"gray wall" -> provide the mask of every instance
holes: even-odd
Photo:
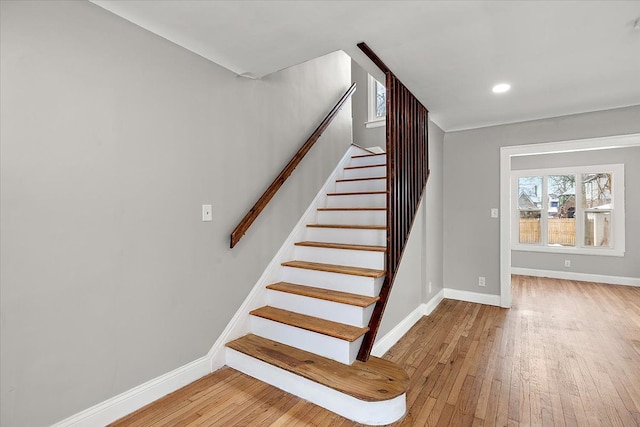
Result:
[[[378,338],[382,337],[400,322],[423,302],[427,302],[442,289],[442,221],[443,217],[442,202],[442,163],[444,132],[434,122],[429,122],[429,154],[430,176],[403,256],[380,328]],[[427,286],[430,281],[432,285],[430,294]]]
[[[346,150],[351,139],[351,110],[347,106],[235,249],[227,248],[231,230],[350,84],[350,59],[343,53],[331,54],[256,81],[243,79],[92,4],[78,1],[1,2],[1,259],[1,426],[33,426],[50,424],[205,355]],[[214,222],[200,222],[202,203],[213,203]]]
[[[426,216],[426,230],[425,234],[426,246],[426,270],[424,302],[428,301],[444,287],[443,274],[443,221],[444,217],[443,204],[443,176],[444,171],[443,146],[445,134],[438,126],[430,121],[429,148],[429,164],[430,174],[424,200],[427,207]],[[431,293],[429,293],[429,285],[431,281]]]
[[[586,255],[574,255],[517,251],[512,251],[512,266],[516,267],[549,270],[558,270],[574,272],[630,277],[640,277],[640,219],[640,192],[637,188],[637,183],[640,183],[640,146],[622,149],[615,149],[581,152],[516,157],[512,157],[512,169],[532,169],[619,163],[625,164],[625,203],[626,207],[625,230],[626,235],[625,240],[626,251],[624,257],[617,257]],[[571,259],[571,268],[564,268],[564,259]]]
[[[446,133],[444,145],[444,286],[450,288],[499,295],[499,220],[490,218],[490,208],[499,206],[500,197],[499,178],[500,147],[516,145],[598,137],[623,134],[640,133],[640,106],[631,107],[527,122]],[[486,287],[477,287],[478,276],[486,276]],[[633,237],[627,231],[627,244],[632,246]],[[627,226],[632,215],[627,211]],[[631,229],[638,229],[636,224]]]
[[[380,147],[385,150],[386,144],[386,126],[366,129],[365,124],[368,119],[368,73],[358,64],[352,60],[351,67],[352,81],[357,84],[357,90],[352,99],[353,107],[353,142],[363,147]]]

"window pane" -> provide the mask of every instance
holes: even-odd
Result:
[[[522,177],[518,178],[518,206],[520,210],[540,209],[542,204],[542,176],[534,176],[532,177]]]
[[[530,211],[520,210],[519,229],[519,242],[528,244],[535,243],[541,243],[541,211]]]
[[[582,188],[583,196],[582,207],[586,209],[612,209],[612,181],[610,173],[590,173],[582,175]]]
[[[547,224],[548,232],[547,241],[550,246],[575,246],[576,234],[575,209],[575,175],[550,175],[547,182],[548,194],[548,220]]]
[[[585,212],[585,221],[584,225],[585,235],[584,245],[592,247],[612,247],[611,236],[611,211],[605,211],[601,212]]]
[[[386,90],[385,86],[380,83],[381,82],[376,81],[376,117],[384,117],[386,114]]]

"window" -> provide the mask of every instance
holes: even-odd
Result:
[[[515,200],[512,216],[512,249],[526,251],[558,252],[602,255],[623,256],[625,248],[624,235],[624,164],[615,164],[553,169],[512,171],[512,187]]]
[[[376,80],[373,76],[369,75],[368,78],[369,87],[368,92],[368,121],[364,124],[368,128],[383,126],[386,124],[386,88],[384,84]]]

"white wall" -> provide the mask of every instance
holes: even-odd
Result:
[[[343,53],[331,54],[255,81],[241,78],[92,4],[78,1],[1,2],[1,135],[1,426],[48,425],[194,360],[206,354],[351,142],[351,112],[348,104],[236,248],[229,250],[229,233],[350,84],[350,59]],[[214,222],[200,222],[202,203],[213,203]]]
[[[500,197],[499,179],[500,147],[527,144],[570,140],[636,133],[640,133],[640,106],[630,107],[540,120],[447,133],[445,137],[444,150],[444,287],[449,288],[498,295],[500,262],[499,243],[499,220],[490,218],[490,208],[499,207]],[[640,213],[627,211],[627,227],[632,230],[637,229],[637,225],[629,225],[629,221],[640,221]],[[639,264],[636,255],[625,257],[627,265]],[[486,276],[486,287],[478,287],[478,276]],[[627,244],[633,245],[632,240],[638,238],[627,233]]]

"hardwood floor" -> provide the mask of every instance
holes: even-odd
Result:
[[[384,357],[403,366],[410,377],[406,417],[393,426],[640,426],[640,288],[518,276],[513,276],[513,307],[509,310],[445,299],[430,316],[422,318]],[[224,368],[112,424],[119,426],[352,426],[357,424],[231,369]]]

